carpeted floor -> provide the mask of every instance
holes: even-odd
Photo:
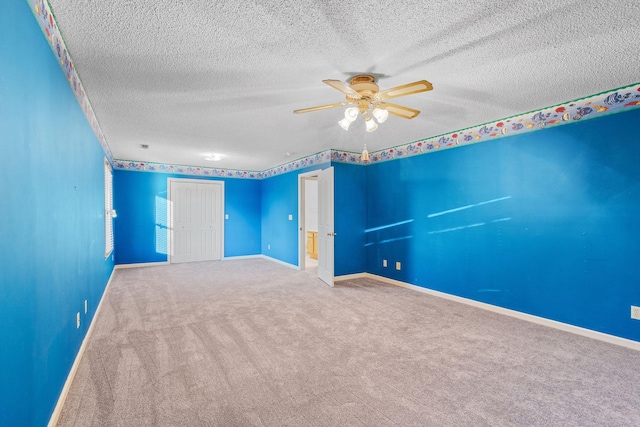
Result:
[[[640,426],[640,352],[582,337],[465,305],[367,279],[340,282],[332,289],[316,279],[314,270],[300,272],[263,259],[253,259],[160,266],[116,271],[99,313],[94,329],[57,426],[560,426]]]

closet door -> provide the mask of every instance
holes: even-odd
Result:
[[[223,183],[202,181],[198,182],[191,180],[171,180],[169,184],[170,228],[170,262],[175,263],[214,260],[220,260],[222,256],[223,232]]]

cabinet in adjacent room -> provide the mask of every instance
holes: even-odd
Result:
[[[307,252],[309,256],[313,259],[318,259],[318,235],[317,231],[307,231]]]

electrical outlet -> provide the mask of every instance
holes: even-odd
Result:
[[[84,313],[87,314],[88,310],[88,304],[87,300],[84,300]]]
[[[640,320],[640,307],[636,306],[631,306],[631,318],[633,319]]]
[[[291,214],[288,215],[288,220],[291,221],[293,220],[293,215]]]
[[[76,327],[79,328],[80,326],[80,312],[78,312],[76,318]]]
[[[266,245],[268,246],[268,250],[270,250],[270,244]]]
[[[387,267],[387,261],[385,258],[383,261],[383,267]]]
[[[396,262],[396,270],[401,270],[401,264],[400,262]]]

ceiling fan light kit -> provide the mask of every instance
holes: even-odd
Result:
[[[352,122],[345,118],[344,118],[337,123],[345,130],[348,130]]]
[[[375,118],[378,122],[378,123],[382,123],[386,121],[388,117],[389,113],[387,110],[380,108],[374,108],[372,112],[372,113]]]
[[[298,114],[327,109],[348,105],[356,105],[345,109],[344,118],[338,121],[339,126],[347,132],[351,124],[356,121],[359,115],[363,115],[365,119],[365,131],[370,132],[375,131],[381,123],[385,122],[390,114],[407,119],[411,119],[417,116],[421,111],[386,102],[389,99],[432,90],[432,84],[424,80],[380,91],[374,76],[365,74],[355,76],[350,79],[349,85],[339,80],[323,80],[324,83],[345,94],[346,102],[337,103],[295,110],[294,113]],[[361,157],[362,162],[366,163],[371,159],[365,144]]]
[[[371,132],[375,131],[378,127],[378,124],[374,121],[372,117],[368,116],[367,116],[365,120],[366,130],[367,132]]]
[[[351,123],[355,121],[357,119],[359,112],[358,108],[354,107],[350,107],[345,110],[345,119],[346,119]]]
[[[407,119],[411,119],[417,116],[421,111],[398,105],[385,102],[389,99],[432,90],[432,84],[425,80],[418,81],[381,91],[373,75],[364,74],[351,77],[349,85],[339,80],[323,80],[324,83],[345,94],[346,102],[325,105],[295,110],[296,114],[322,110],[348,105],[356,105],[345,109],[345,118],[337,122],[344,130],[348,130],[350,125],[362,114],[365,118],[365,127],[367,132],[375,131],[380,123],[385,122],[390,114]]]

